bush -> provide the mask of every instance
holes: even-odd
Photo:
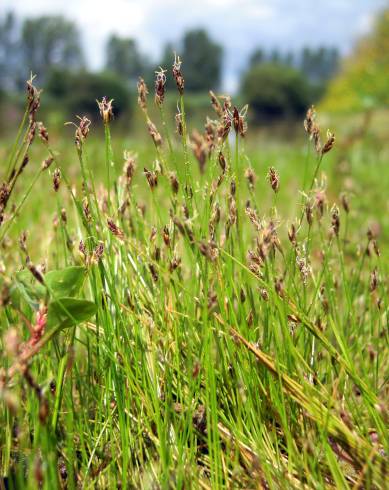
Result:
[[[125,83],[115,75],[110,73],[96,73],[82,72],[74,73],[62,70],[53,70],[50,75],[46,87],[46,89],[49,94],[57,99],[62,99],[61,104],[70,115],[79,114],[86,115],[91,118],[96,118],[98,114],[96,99],[100,100],[105,95],[109,98],[114,100],[114,112],[116,117],[123,113],[128,113],[131,108],[131,97]]]
[[[299,71],[281,64],[269,63],[253,66],[244,76],[241,89],[242,97],[250,105],[251,113],[257,121],[268,119],[274,119],[284,117],[300,117],[315,97],[315,90]]]

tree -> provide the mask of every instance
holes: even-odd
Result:
[[[347,111],[368,110],[381,107],[389,104],[388,80],[389,76],[389,9],[385,9],[378,15],[372,32],[365,38],[361,39],[352,55],[345,61],[339,74],[330,84],[323,106],[327,110]]]
[[[183,39],[182,46],[182,51],[183,71],[185,79],[185,86],[188,90],[196,92],[208,90],[211,88],[216,89],[220,86],[223,48],[218,44],[211,40],[205,29],[198,29],[186,32]]]
[[[114,73],[118,76],[129,81],[135,81],[139,76],[143,76],[148,70],[149,64],[141,54],[138,49],[136,41],[131,38],[122,38],[113,34],[107,41],[106,50],[106,70]]]
[[[245,75],[242,82],[241,93],[244,100],[248,102],[255,119],[258,121],[266,119],[272,119],[284,117],[294,117],[301,116],[312,102],[313,96],[312,88],[301,73],[296,69],[277,63],[265,63],[252,67]]]
[[[76,70],[82,68],[83,64],[83,56],[80,41],[79,33],[74,23],[65,19],[61,16],[44,16],[25,20],[22,27],[21,38],[21,50],[26,68],[26,71],[32,71],[38,75],[40,83],[45,82],[48,73],[53,67]]]

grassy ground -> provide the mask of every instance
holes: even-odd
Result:
[[[185,116],[182,136],[164,131],[163,119],[155,119],[163,137],[163,145],[115,136],[108,107],[103,107],[104,129],[79,125],[77,145],[73,145],[75,126],[64,130],[65,135],[23,145],[23,130],[14,150],[3,151],[3,180],[16,181],[0,228],[2,276],[0,410],[1,487],[21,488],[385,488],[388,444],[386,425],[388,358],[387,340],[388,284],[388,147],[369,134],[346,145],[347,128],[339,124],[338,146],[322,155],[308,138],[282,142],[267,134],[243,138],[234,132],[233,120],[228,138],[199,139],[197,153],[200,159],[206,154],[205,172],[201,174],[187,139]],[[31,159],[16,180],[11,168],[18,169],[26,152]],[[55,193],[52,182],[56,167],[62,172],[59,190]],[[30,119],[40,118],[33,109],[37,94],[30,89]],[[49,169],[39,170],[42,158],[55,158]],[[136,157],[121,158],[124,149],[138,152]],[[218,122],[227,132],[228,112]]]

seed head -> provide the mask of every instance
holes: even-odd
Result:
[[[76,123],[72,122],[64,123],[67,125],[73,125],[76,127],[75,136],[75,143],[78,150],[81,150],[83,142],[85,141],[88,135],[91,122],[86,116],[81,117],[77,115],[77,117],[79,121],[78,126]]]
[[[147,97],[148,93],[149,93],[145,82],[143,78],[139,77],[138,84],[137,83],[138,97],[138,104],[143,111],[146,112],[147,110]]]
[[[176,173],[174,172],[170,172],[169,174],[169,178],[171,186],[172,192],[175,194],[177,194],[179,189],[179,184]]]
[[[38,130],[40,139],[46,144],[50,143],[49,142],[49,137],[48,132],[45,126],[44,126],[42,122],[38,122]]]
[[[153,171],[148,170],[145,166],[144,168],[144,173],[145,175],[151,190],[153,191],[154,189],[158,184],[158,179],[157,174]]]
[[[211,100],[211,104],[216,113],[219,117],[220,118],[224,117],[223,116],[224,110],[223,112],[223,107],[218,98],[214,93],[213,91],[209,91],[209,93]]]
[[[275,167],[270,167],[268,173],[268,179],[271,187],[275,193],[277,193],[279,189],[279,176],[278,172],[273,168]]]
[[[378,285],[379,282],[377,269],[375,269],[371,272],[370,279],[370,292],[374,292],[377,289]]]
[[[234,107],[232,115],[232,119],[234,127],[235,133],[240,135],[243,138],[247,130],[246,116],[247,116],[248,105],[245,105],[240,112],[237,108],[238,107]]]
[[[251,191],[253,191],[255,187],[256,177],[256,176],[252,168],[250,167],[248,167],[245,172],[245,176],[247,180],[248,186]]]
[[[164,100],[165,94],[166,74],[165,76],[166,71],[161,67],[160,66],[159,70],[155,71],[156,76],[155,83],[155,103],[158,105],[162,105],[162,104]]]
[[[339,236],[340,222],[339,213],[339,209],[335,204],[332,208],[331,213],[331,225],[333,233],[338,237]]]
[[[333,147],[335,143],[335,135],[328,130],[327,133],[327,140],[323,147],[321,151],[322,155],[323,155],[329,152]]]
[[[122,240],[124,240],[125,236],[123,231],[118,227],[112,219],[108,218],[107,220],[107,224],[109,229],[113,235]]]
[[[43,171],[49,168],[53,162],[54,160],[54,158],[50,156],[42,162],[42,167],[41,167]]]
[[[112,105],[113,99],[107,100],[109,99],[105,96],[104,96],[101,101],[96,100],[97,103],[99,108],[100,114],[103,120],[104,124],[108,124],[113,118],[113,109]]]
[[[182,115],[180,110],[177,106],[177,112],[175,116],[176,128],[177,133],[181,136],[183,135],[183,126]]]
[[[156,127],[152,122],[150,119],[149,119],[147,123],[148,125],[148,129],[149,133],[153,140],[155,146],[157,147],[161,146],[162,142],[162,138]]]
[[[177,87],[180,94],[181,95],[183,94],[184,90],[184,79],[181,70],[181,66],[182,62],[180,59],[180,57],[175,54],[175,59],[173,65],[173,71],[172,69],[173,76],[176,82]]]
[[[304,121],[304,128],[307,133],[311,136],[316,123],[315,124],[316,116],[316,112],[314,106],[312,105],[307,111],[305,120]]]
[[[53,188],[55,192],[59,192],[58,191],[60,187],[61,179],[61,172],[59,168],[57,168],[54,170],[53,177]]]

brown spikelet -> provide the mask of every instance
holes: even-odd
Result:
[[[151,190],[154,190],[155,186],[156,188],[158,184],[158,179],[157,174],[153,171],[148,170],[145,166],[144,169],[144,173],[145,175]]]
[[[43,124],[42,122],[38,122],[38,133],[41,140],[47,145],[49,142],[49,137],[48,132],[46,128]]]
[[[51,157],[46,158],[42,163],[42,165],[41,167],[43,171],[48,169],[50,167],[54,160],[54,158],[50,156]]]
[[[53,188],[55,192],[59,192],[58,191],[60,187],[61,179],[61,172],[59,168],[57,168],[54,170],[53,177]]]
[[[177,176],[175,172],[170,172],[169,174],[169,178],[173,194],[177,194],[179,190],[179,184]]]
[[[138,84],[137,83],[138,99],[138,104],[141,109],[145,112],[147,111],[147,97],[148,93],[149,93],[145,82],[143,78],[139,77]]]
[[[340,223],[339,210],[337,206],[335,204],[332,208],[331,213],[331,225],[332,231],[337,238],[339,235]]]
[[[223,107],[220,102],[216,95],[215,95],[213,91],[209,91],[209,93],[211,100],[211,104],[217,115],[221,118],[223,117]]]
[[[160,66],[159,70],[155,71],[156,78],[155,81],[155,103],[158,105],[162,105],[165,95],[165,87],[167,79],[165,73],[167,72],[161,67]]]
[[[122,240],[124,240],[125,236],[123,231],[118,227],[112,219],[108,218],[107,220],[107,224],[109,229],[113,235]]]
[[[277,172],[274,168],[275,167],[270,167],[268,173],[268,177],[269,183],[274,192],[277,193],[279,189],[279,176]]]
[[[100,113],[101,116],[103,120],[104,124],[108,124],[113,118],[113,107],[112,105],[113,99],[107,100],[109,99],[105,96],[104,96],[101,101],[96,100]]]
[[[162,142],[162,138],[156,127],[149,118],[147,122],[148,128],[148,130],[150,135],[153,140],[155,146],[157,147],[161,146]]]
[[[177,88],[181,96],[184,92],[184,84],[185,84],[183,76],[181,70],[181,66],[182,62],[180,59],[180,57],[175,54],[175,59],[173,65],[172,74],[173,72],[173,78],[174,78],[176,82]]]
[[[333,147],[335,143],[335,137],[333,133],[331,133],[328,129],[327,134],[327,139],[322,149],[321,150],[321,154],[323,155],[329,152]]]

